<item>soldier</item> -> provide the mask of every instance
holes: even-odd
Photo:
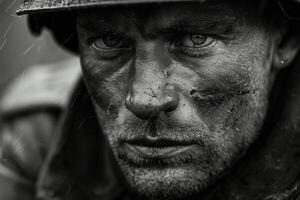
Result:
[[[1,167],[9,173],[2,173],[2,183],[7,189],[0,192],[7,199],[25,199],[17,194],[44,200],[59,199],[79,200],[86,199],[180,199],[265,200],[276,199],[285,200],[300,199],[299,164],[299,146],[300,92],[298,58],[300,44],[297,17],[299,4],[295,1],[261,1],[206,0],[190,1],[166,0],[162,1],[110,0],[53,1],[45,0],[25,0],[18,14],[30,14],[30,27],[36,34],[44,27],[49,28],[60,45],[80,55],[82,70],[82,78],[74,90],[62,119],[51,138],[51,143],[45,159],[41,158],[39,164],[34,158],[24,162],[23,153],[29,155],[39,150],[30,148],[25,138],[17,141],[19,145],[2,145],[14,150],[21,146],[21,154],[1,154]],[[26,165],[38,166],[38,174],[28,176]],[[34,136],[33,143],[41,144],[39,138]]]

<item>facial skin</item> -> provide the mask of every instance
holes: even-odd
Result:
[[[107,8],[103,10],[93,10],[78,13],[77,25],[83,74],[90,93],[93,99],[98,118],[104,133],[107,137],[120,167],[131,188],[148,199],[168,199],[183,198],[202,191],[222,177],[243,155],[258,136],[268,107],[267,99],[274,76],[272,64],[276,50],[276,36],[263,25],[258,17],[248,13],[255,13],[249,5],[232,4],[223,1],[219,3],[180,3],[114,8]]]

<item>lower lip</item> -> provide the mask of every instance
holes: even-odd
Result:
[[[132,153],[140,157],[147,159],[164,159],[173,157],[183,153],[187,151],[193,147],[195,145],[180,146],[160,147],[156,147],[142,146],[125,143],[124,145],[125,151],[129,152],[127,153]]]

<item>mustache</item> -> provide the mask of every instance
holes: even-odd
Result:
[[[167,119],[155,118],[157,119],[146,120],[128,119],[124,125],[123,125],[121,133],[120,132],[118,136],[118,140],[120,143],[132,140],[142,140],[148,138],[163,140],[171,140],[179,142],[199,143],[203,143],[206,139],[209,132],[208,128],[203,122],[193,126],[189,126],[181,125],[175,122],[171,119]]]
[[[173,166],[180,166],[184,163],[198,162],[201,165],[209,167],[208,163],[213,163],[221,154],[217,147],[215,135],[208,128],[203,122],[192,126],[178,123],[172,119],[167,118],[166,120],[159,119],[147,120],[141,120],[137,118],[133,118],[129,117],[121,127],[114,127],[114,130],[110,129],[111,136],[110,139],[112,143],[115,147],[118,158],[137,166],[166,166],[164,165]],[[192,149],[182,154],[176,155],[178,156],[162,159],[150,159],[142,158],[131,153],[126,153],[123,151],[118,151],[125,143],[130,144],[152,144],[149,146],[157,146],[158,149],[161,143],[164,146],[173,146],[182,146],[195,145],[196,149]]]

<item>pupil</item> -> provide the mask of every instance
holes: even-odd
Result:
[[[206,42],[207,37],[202,35],[190,35],[190,37],[191,41],[195,44],[193,45],[201,45]]]
[[[104,37],[103,40],[104,44],[109,47],[115,47],[119,44],[120,40],[119,38],[114,35],[108,35]]]

